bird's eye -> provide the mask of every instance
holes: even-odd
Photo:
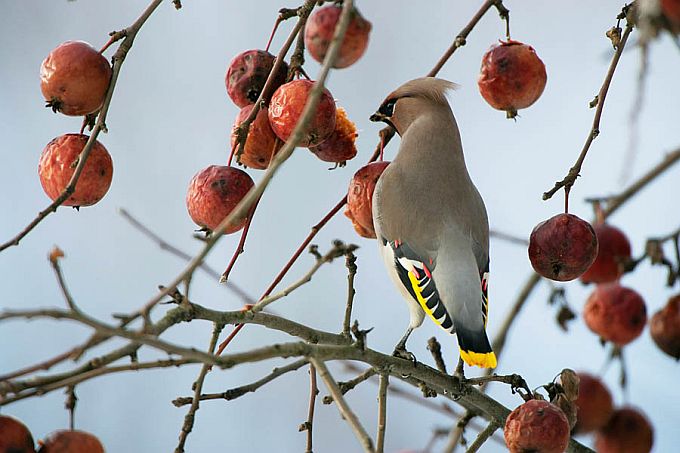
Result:
[[[389,117],[393,116],[394,111],[394,107],[396,103],[397,99],[391,99],[383,104],[378,111],[387,117]]]

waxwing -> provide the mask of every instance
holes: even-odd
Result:
[[[491,368],[496,367],[496,359],[485,331],[488,311],[489,241],[488,220],[484,202],[470,178],[465,164],[459,130],[446,97],[447,90],[455,88],[455,84],[441,79],[426,77],[409,81],[387,96],[377,112],[370,117],[371,121],[382,121],[394,127],[401,138],[399,152],[380,177],[375,188],[372,207],[374,224],[379,248],[389,274],[408,304],[410,315],[409,327],[395,349],[395,355],[413,357],[406,350],[406,342],[413,329],[421,325],[426,315],[446,331],[457,335],[461,359],[469,365]]]

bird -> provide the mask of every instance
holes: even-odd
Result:
[[[414,356],[406,350],[406,343],[413,330],[421,325],[426,315],[447,332],[456,334],[460,353],[457,371],[462,374],[464,364],[486,368],[496,368],[497,361],[486,333],[488,309],[489,253],[489,236],[488,217],[483,199],[469,176],[465,162],[459,129],[447,98],[447,92],[456,88],[456,84],[440,78],[424,77],[407,82],[388,95],[374,114],[370,116],[370,121],[387,123],[402,137],[398,153],[378,179],[373,195],[372,212],[379,250],[391,278],[408,304],[410,319],[408,329],[395,348],[394,355],[415,360]]]

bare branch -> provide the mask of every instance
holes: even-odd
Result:
[[[314,357],[310,357],[310,361],[317,369],[328,390],[333,397],[342,416],[348,423],[361,444],[365,452],[371,453],[374,452],[373,443],[366,431],[363,427],[358,419],[345,400],[336,381],[334,379],[323,361],[319,360]]]
[[[468,36],[477,24],[493,5],[499,10],[503,18],[503,11],[505,11],[506,17],[509,17],[509,12],[502,4],[502,0],[487,0],[484,3],[466,26],[459,32],[454,41],[444,54],[427,75],[427,76],[432,77],[438,74],[438,73],[458,48],[464,46]],[[509,35],[509,27],[507,32]]]
[[[379,378],[378,399],[378,405],[379,409],[378,416],[378,423],[376,439],[376,453],[383,453],[384,449],[384,443],[386,427],[387,410],[386,409],[387,391],[389,383],[389,375],[385,374],[380,374]]]
[[[204,363],[197,378],[192,387],[194,390],[194,395],[192,399],[191,406],[189,410],[185,416],[183,425],[180,431],[178,444],[175,450],[175,453],[183,453],[186,440],[193,428],[196,412],[199,408],[199,403],[204,381],[207,374],[210,370],[210,366]],[[209,353],[213,353],[216,347],[219,336],[223,328],[223,324],[216,323],[215,322],[208,349]]]
[[[339,257],[356,250],[357,246],[352,244],[346,245],[343,242],[336,240],[332,249],[324,255],[318,257],[315,263],[309,271],[298,280],[285,289],[273,295],[263,298],[252,307],[250,311],[257,313],[261,311],[270,304],[288,295],[303,285],[311,281],[312,278],[319,268],[325,264],[330,262]],[[310,253],[316,252],[316,247],[312,247]]]
[[[492,421],[487,426],[483,431],[481,431],[475,440],[468,448],[465,453],[474,453],[478,451],[481,447],[493,434],[499,427],[496,423]]]
[[[575,164],[570,169],[567,175],[563,180],[556,182],[554,187],[543,194],[543,200],[549,200],[560,188],[565,187],[565,199],[568,199],[569,192],[580,173],[583,163],[593,141],[600,134],[600,122],[605,101],[613,76],[628,38],[633,28],[633,22],[628,20],[623,34],[620,38],[620,42],[615,44],[616,50],[614,54],[604,81],[596,98],[596,103],[597,107],[595,113],[591,129]]]
[[[342,330],[342,335],[348,338],[350,337],[350,327],[352,310],[354,298],[356,292],[354,288],[354,280],[357,272],[356,257],[352,251],[348,251],[345,255],[346,259],[346,266],[348,270],[348,291],[347,300]]]
[[[308,410],[308,416],[307,421],[300,426],[300,431],[306,430],[307,434],[306,453],[313,453],[313,424],[316,398],[319,392],[317,384],[317,373],[314,365],[310,364],[309,368],[310,380],[310,396]]]
[[[229,389],[219,393],[202,394],[199,399],[202,401],[213,400],[223,400],[230,401],[245,395],[256,391],[263,386],[277,378],[289,372],[297,370],[309,362],[305,359],[301,359],[284,366],[275,368],[266,376],[252,383],[238,387]],[[178,407],[192,403],[194,397],[179,397],[172,401],[174,405]]]

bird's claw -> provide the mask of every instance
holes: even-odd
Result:
[[[401,348],[397,347],[393,352],[392,356],[396,357],[411,361],[414,365],[416,364],[417,360],[414,354],[408,351],[404,348]]]

